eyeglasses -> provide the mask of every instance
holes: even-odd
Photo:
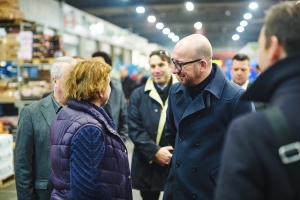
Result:
[[[177,70],[181,71],[182,70],[182,66],[196,62],[203,60],[201,59],[197,59],[192,61],[186,62],[180,62],[180,63],[176,61],[173,59],[171,59]]]
[[[151,52],[150,57],[154,55],[161,55],[161,54],[166,56],[166,57],[170,58],[170,56],[168,52],[163,50],[159,50]]]

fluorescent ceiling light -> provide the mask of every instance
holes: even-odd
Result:
[[[240,38],[238,34],[234,34],[232,37],[233,40],[236,41],[240,39],[238,38]]]
[[[147,20],[151,23],[155,22],[156,21],[156,17],[152,15],[150,16],[148,16]]]
[[[202,23],[201,22],[197,22],[194,24],[194,28],[198,30],[200,30],[202,27]]]
[[[145,8],[143,6],[139,6],[136,8],[136,12],[139,13],[144,13],[145,12]]]
[[[252,18],[252,14],[251,13],[247,13],[245,14],[244,15],[244,19],[251,19]]]
[[[194,4],[191,2],[186,2],[185,6],[187,7],[185,8],[189,11],[192,11],[194,8]]]

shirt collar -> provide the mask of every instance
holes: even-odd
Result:
[[[240,86],[245,90],[246,90],[249,83],[249,80],[248,80],[242,85]]]
[[[62,107],[54,98],[53,93],[52,91],[51,97],[54,108],[56,113],[58,113],[58,112]]]

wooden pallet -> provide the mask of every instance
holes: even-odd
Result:
[[[5,178],[0,180],[0,189],[4,188],[11,185],[11,184],[15,183],[15,175],[13,174],[9,176],[8,176]]]
[[[55,62],[55,58],[31,58],[33,59],[25,60],[21,59],[19,60],[19,64],[31,63],[34,64],[43,64],[43,63],[47,64],[51,64]]]

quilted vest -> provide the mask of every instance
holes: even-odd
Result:
[[[51,172],[51,176],[54,187],[51,197],[54,200],[63,200],[72,199],[72,195],[70,189],[70,145],[75,134],[82,128],[87,125],[91,125],[100,129],[104,135],[105,146],[105,154],[103,160],[101,176],[101,182],[111,199],[119,199],[117,200],[126,199],[132,200],[132,193],[130,175],[130,171],[127,154],[126,146],[114,128],[110,125],[105,116],[89,103],[84,101],[78,102],[72,100],[68,100],[66,108],[65,106],[56,116],[52,122],[50,133],[50,155],[52,171]]]

